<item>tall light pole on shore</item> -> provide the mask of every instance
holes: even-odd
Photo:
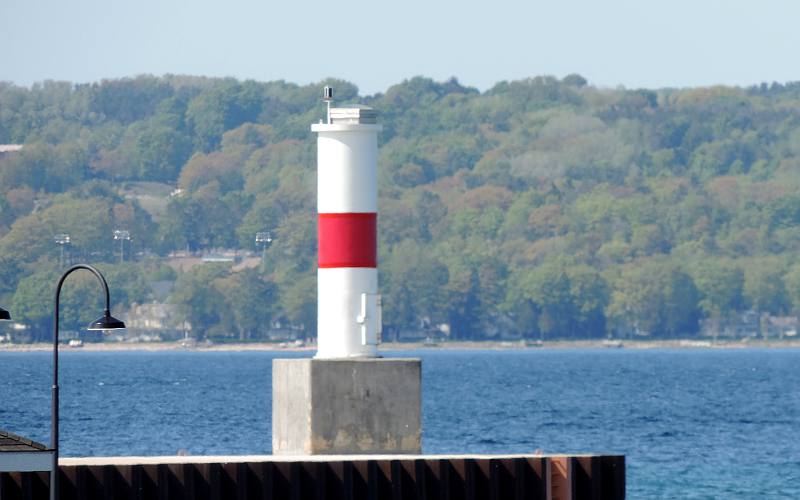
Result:
[[[50,500],[58,500],[59,471],[58,467],[59,445],[59,396],[58,373],[59,310],[61,289],[66,278],[75,271],[86,270],[94,274],[99,280],[105,295],[105,310],[103,315],[88,326],[87,330],[98,331],[124,329],[126,324],[110,315],[110,295],[107,283],[103,275],[93,266],[83,264],[79,264],[71,267],[63,274],[58,282],[55,294],[53,348],[53,371],[51,429],[51,446],[53,453],[50,483]]]
[[[262,264],[264,264],[266,260],[266,252],[271,243],[273,239],[269,230],[264,232],[257,232],[255,239],[256,245],[262,244]]]
[[[124,262],[124,245],[125,241],[131,241],[130,232],[127,230],[114,230],[114,241],[120,241],[120,262]]]
[[[57,234],[54,238],[55,243],[60,246],[60,258],[59,263],[60,267],[64,267],[65,246],[71,245],[70,235],[65,233]]]

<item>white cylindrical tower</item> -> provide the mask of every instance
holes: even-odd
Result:
[[[318,133],[318,346],[316,358],[337,358],[376,357],[381,329],[381,301],[377,285],[377,135],[382,127],[377,124],[374,110],[362,107],[348,108],[330,108],[328,123],[313,124],[311,130]]]

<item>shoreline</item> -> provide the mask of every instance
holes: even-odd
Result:
[[[800,348],[800,339],[730,339],[714,341],[706,340],[672,339],[668,340],[627,340],[623,341],[591,340],[561,340],[545,341],[541,343],[520,341],[456,341],[431,344],[422,342],[389,342],[380,344],[383,350],[529,350],[554,349],[632,349],[636,350],[655,349],[733,349],[756,348]],[[66,344],[60,345],[59,351],[117,352],[137,351],[232,352],[264,351],[269,352],[303,352],[316,350],[316,345],[298,346],[267,342],[208,344],[200,344],[193,346],[186,346],[179,342],[117,342],[85,343],[80,347],[71,347]],[[20,344],[1,343],[0,352],[23,352],[52,351],[52,343]]]

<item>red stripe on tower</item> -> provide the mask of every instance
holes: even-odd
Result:
[[[377,268],[377,213],[324,213],[318,215],[318,268]]]

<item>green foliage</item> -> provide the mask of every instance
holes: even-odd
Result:
[[[724,316],[730,314],[743,306],[743,296],[744,274],[740,268],[732,263],[722,261],[704,260],[696,266],[694,273],[694,281],[701,295],[699,305],[707,315]]]
[[[607,311],[612,327],[612,332],[625,336],[636,335],[650,335],[660,337],[670,337],[691,335],[697,333],[700,314],[698,303],[699,294],[691,277],[676,264],[654,260],[625,266],[615,284]]]
[[[187,320],[191,323],[195,336],[199,339],[221,333],[219,327],[221,323],[229,323],[231,319],[231,312],[219,287],[219,283],[227,274],[228,266],[224,264],[211,264],[196,267],[180,275],[175,285],[175,289],[171,298],[172,302],[180,306]]]
[[[174,94],[175,90],[167,81],[150,76],[142,76],[131,79],[105,80],[98,84],[92,84],[89,96],[89,109],[93,112],[101,114],[110,119],[125,124],[129,124],[146,118],[152,115],[162,101]]]
[[[16,321],[25,320],[28,325],[33,341],[39,341],[52,340],[53,299],[57,282],[59,275],[53,270],[48,269],[27,275],[21,278],[16,288],[11,307]]]
[[[141,266],[135,263],[129,262],[113,264],[103,264],[98,266],[100,271],[104,274],[109,286],[111,297],[113,307],[121,309],[127,308],[133,303],[141,304],[149,299],[150,291],[150,286]]]
[[[302,330],[304,338],[310,338],[316,332],[317,324],[316,276],[309,273],[286,272],[281,275],[277,281],[280,291],[281,307],[286,318],[290,323],[296,325]]]
[[[233,314],[233,318],[241,340],[256,338],[268,332],[272,323],[277,317],[280,307],[277,286],[273,282],[265,280],[256,269],[248,269],[231,275],[220,281],[215,285],[222,293],[228,306]]]
[[[37,338],[46,338],[48,274],[60,257],[54,234],[70,233],[69,259],[105,263],[119,307],[151,299],[151,283],[176,281],[171,300],[180,305],[200,336],[260,337],[277,323],[311,336],[316,329],[315,140],[308,127],[325,114],[318,93],[324,83],[336,87],[337,103],[366,103],[381,112],[379,253],[387,335],[400,338],[409,331],[449,330],[454,338],[481,338],[504,334],[531,337],[597,337],[607,335],[695,336],[701,319],[711,319],[717,327],[749,309],[776,314],[800,311],[800,273],[794,251],[800,243],[800,164],[799,83],[743,88],[715,87],[678,90],[600,90],[575,73],[560,79],[545,76],[500,83],[483,93],[457,82],[414,77],[373,96],[360,97],[353,84],[335,79],[308,85],[180,76],[127,78],[88,85],[48,82],[24,88],[0,82],[0,143],[24,143],[22,152],[0,156],[0,299],[21,309],[13,314],[32,326]],[[258,269],[244,270],[205,264],[178,275],[162,262],[177,251],[205,252],[221,248],[255,251],[254,235],[267,230],[275,237]],[[118,264],[119,244],[110,239],[117,228],[130,231],[129,262]],[[94,296],[78,277],[69,288]],[[84,321],[76,304],[68,316]]]
[[[382,293],[387,304],[391,304],[383,318],[385,331],[391,335],[411,326],[424,327],[443,321],[445,301],[440,292],[441,288],[448,282],[448,269],[425,250],[423,246],[412,240],[404,240],[394,247],[387,260],[381,264],[382,280]]]
[[[784,278],[784,285],[787,293],[787,297],[790,303],[793,312],[796,314],[800,311],[800,264],[794,264],[787,273]]]
[[[777,315],[787,312],[790,306],[784,284],[783,277],[785,273],[785,268],[782,262],[774,258],[752,260],[746,268],[743,290],[744,296],[754,310],[761,312],[766,312]]]

